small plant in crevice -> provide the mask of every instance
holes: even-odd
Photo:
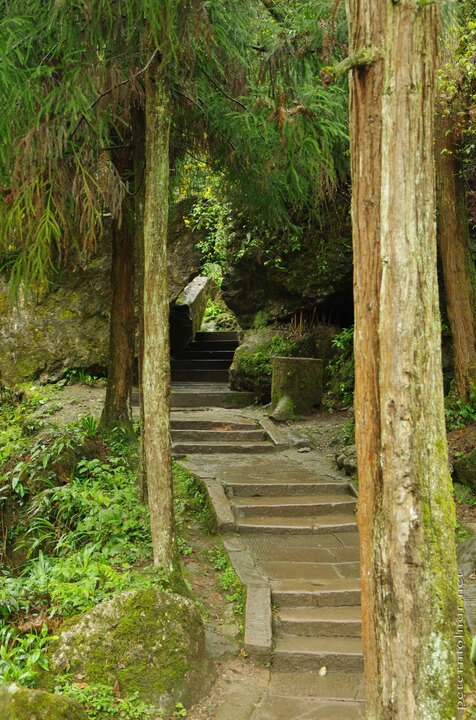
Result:
[[[465,403],[455,396],[453,392],[451,392],[445,399],[445,410],[446,426],[448,431],[459,429],[476,422],[476,402],[473,400]]]
[[[354,326],[342,330],[332,338],[332,345],[335,350],[335,355],[329,362],[326,369],[328,377],[328,385],[331,396],[332,409],[336,401],[343,406],[351,405],[353,401],[354,385],[354,361],[353,350]],[[332,410],[329,405],[328,409]]]
[[[246,601],[246,588],[241,582],[232,565],[227,553],[222,545],[218,544],[210,553],[210,558],[212,562],[214,569],[219,572],[219,583],[222,589],[225,591],[227,600],[233,604],[235,614],[240,618],[240,629],[243,630],[243,619]]]

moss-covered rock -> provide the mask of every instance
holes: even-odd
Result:
[[[37,297],[22,293],[16,302],[9,301],[6,275],[0,276],[0,383],[10,388],[27,381],[51,382],[60,379],[66,370],[72,368],[87,368],[97,372],[107,367],[109,339],[109,322],[111,295],[111,256],[110,242],[107,231],[96,253],[87,264],[65,265],[55,277],[49,291]],[[190,208],[190,200],[177,203],[172,213],[168,235],[168,249],[169,299],[174,300],[199,270],[203,256],[197,246],[197,234],[183,221]]]
[[[172,712],[177,701],[189,706],[207,691],[212,675],[211,665],[206,655],[204,631],[200,616],[191,600],[178,595],[151,588],[145,590],[129,591],[97,606],[89,612],[66,622],[60,627],[58,640],[53,643],[49,652],[50,673],[41,675],[41,684],[50,690],[56,684],[56,676],[67,672],[83,676],[85,682],[112,686],[117,682],[124,696],[138,691],[141,700],[168,713]]]
[[[319,406],[322,398],[323,382],[323,359],[295,357],[274,357],[272,361],[272,391],[271,395],[272,409],[276,409],[282,398],[290,398],[295,412],[299,414],[311,412],[313,407]]]
[[[272,372],[272,358],[277,356],[290,357],[329,358],[333,351],[331,342],[333,335],[337,332],[335,327],[324,325],[317,325],[311,329],[300,332],[290,326],[291,325],[274,325],[248,331],[244,334],[242,343],[235,353],[233,363],[230,369],[230,385],[232,389],[253,392],[261,402],[268,402],[271,398]]]
[[[46,692],[20,687],[14,684],[0,686],[0,720],[86,720],[86,713],[79,703],[71,699]]]
[[[476,492],[476,447],[469,452],[465,454],[454,461],[454,479],[460,483],[469,487]]]

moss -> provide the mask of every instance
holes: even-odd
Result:
[[[23,688],[13,685],[9,685],[0,689],[0,717],[4,720],[86,720],[86,713],[79,703],[71,699],[54,695],[50,693]]]
[[[198,614],[191,601],[177,595],[150,588],[146,590],[128,592],[96,607],[88,613],[62,624],[59,639],[52,644],[50,666],[54,672],[48,677],[44,672],[40,678],[49,690],[56,685],[55,675],[67,672],[84,675],[86,683],[113,686],[117,681],[125,694],[139,693],[140,699],[168,711],[177,700],[186,704],[196,699],[207,685],[208,663],[205,655],[203,628]]]

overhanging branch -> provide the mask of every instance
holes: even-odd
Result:
[[[343,60],[334,66],[325,66],[321,72],[321,77],[325,86],[334,82],[343,75],[356,68],[360,68],[369,66],[382,57],[382,52],[379,48],[369,47],[358,51]]]

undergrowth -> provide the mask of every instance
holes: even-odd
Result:
[[[220,542],[210,553],[210,559],[214,567],[219,573],[219,582],[220,586],[225,593],[227,600],[233,604],[234,613],[238,617],[241,632],[243,632],[243,626],[246,601],[246,587],[242,584],[231,563],[228,554]]]
[[[172,580],[161,571],[151,567],[151,536],[147,509],[140,500],[137,480],[138,446],[119,428],[100,436],[97,419],[89,415],[62,427],[52,427],[33,438],[21,429],[42,401],[41,395],[35,391],[21,398],[6,396],[0,404],[0,441],[4,439],[0,465],[0,514],[4,539],[0,563],[0,683],[15,682],[25,686],[34,686],[37,670],[48,670],[46,651],[62,619],[87,611],[97,604],[125,590],[153,587],[172,591]],[[179,550],[185,555],[193,552],[182,536],[189,518],[192,514],[209,532],[214,530],[215,517],[199,480],[174,463],[175,507]],[[98,690],[95,697],[104,698],[101,718],[114,717],[129,720],[147,715],[135,715],[123,705],[119,716],[116,701]],[[89,718],[95,718],[93,711],[97,704],[92,703]],[[116,714],[107,715],[107,707],[115,709]]]

